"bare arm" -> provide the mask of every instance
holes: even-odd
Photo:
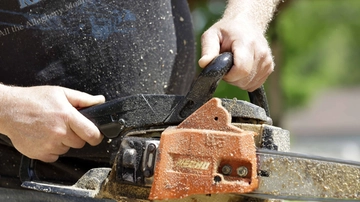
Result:
[[[84,146],[86,141],[92,145],[96,145],[101,142],[102,136],[96,126],[90,121],[78,112],[77,108],[82,108],[101,103],[105,101],[104,96],[94,96],[78,91],[60,87],[54,86],[20,87],[7,86],[0,84],[0,133],[4,134],[9,137],[16,149],[23,154],[31,158],[41,160],[47,162],[55,162],[60,155],[65,153],[71,148],[80,148]]]
[[[215,57],[221,52],[230,51],[234,54],[234,65],[231,70],[224,78],[224,80],[245,90],[252,91],[262,85],[274,69],[274,64],[270,48],[264,34],[266,32],[267,26],[273,15],[279,0],[229,0],[227,7],[222,18],[205,32],[202,37],[202,56],[199,62],[200,67],[204,67]]]
[[[276,9],[276,6],[279,4],[280,0],[250,0],[252,1],[244,0],[229,0],[226,9],[224,13],[223,18],[228,18],[232,19],[239,18],[239,20],[248,18],[249,22],[255,23],[252,25],[257,26],[261,29],[263,33],[266,31],[268,23],[270,22]]]

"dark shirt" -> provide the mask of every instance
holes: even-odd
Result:
[[[94,94],[102,94],[109,100],[119,97],[142,93],[157,94],[184,94],[188,90],[194,75],[194,40],[189,9],[185,0],[149,0],[135,1],[88,0],[9,0],[0,2],[0,82],[10,85],[30,86],[39,85],[58,85]],[[71,183],[75,180],[84,172],[95,165],[109,165],[109,153],[111,146],[105,138],[102,144],[96,147],[87,146],[80,150],[72,150],[57,162],[53,164],[46,164],[40,163],[38,167],[40,175],[46,180],[60,180]],[[7,186],[4,179],[16,176],[20,155],[10,144],[0,140],[0,186]]]

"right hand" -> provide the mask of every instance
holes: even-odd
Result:
[[[78,109],[98,104],[105,102],[105,98],[102,95],[98,96],[94,96],[78,91],[56,86],[17,87],[13,87],[0,85],[0,133],[4,134],[9,137],[16,149],[21,153],[30,158],[40,160],[46,162],[53,162],[57,160],[59,156],[65,153],[71,148],[82,148],[86,142],[94,146],[98,144],[102,141],[103,137],[97,127],[88,119],[81,114]]]
[[[204,68],[218,55],[223,52],[229,51],[233,53],[234,61],[234,65],[227,74],[223,78],[225,81],[242,89],[251,92],[260,87],[274,70],[274,64],[273,59],[269,45],[263,33],[262,29],[258,28],[253,20],[244,18],[223,18],[208,29],[202,36],[202,56],[199,62],[200,67]]]

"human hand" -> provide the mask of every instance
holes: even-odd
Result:
[[[71,148],[82,148],[86,142],[93,146],[99,144],[103,137],[96,126],[89,120],[80,113],[77,109],[103,103],[106,99],[102,96],[94,96],[78,91],[60,87],[54,86],[20,87],[13,87],[0,85],[0,97],[1,101],[0,112],[0,133],[7,135],[11,140],[15,148],[20,152],[30,158],[37,159],[47,162],[53,162],[57,160],[60,155],[65,153]]]
[[[263,34],[264,31],[259,27],[251,19],[241,18],[223,18],[208,29],[202,36],[202,56],[199,61],[199,65],[203,68],[213,60],[217,56],[221,53],[228,51],[233,53],[234,60],[234,64],[228,74],[224,76],[224,80],[231,84],[239,87],[250,92],[254,91],[262,85],[274,69],[274,64],[273,59],[269,45]]]

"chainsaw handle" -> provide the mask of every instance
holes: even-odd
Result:
[[[252,92],[248,92],[248,97],[249,95],[250,102],[264,109],[265,111],[267,116],[270,117],[270,112],[268,103],[264,86],[262,85],[261,87]]]
[[[233,65],[233,54],[229,52],[225,52],[216,57],[206,68],[202,70],[197,79],[196,79],[187,95],[177,105],[172,111],[165,121],[167,123],[179,123],[195,111],[212,98],[215,91],[220,81],[230,70]],[[270,116],[268,103],[263,85],[261,87],[252,92],[248,92],[250,102],[264,109],[268,117]]]
[[[212,98],[215,91],[220,81],[226,73],[230,70],[233,65],[233,56],[231,52],[226,52],[221,54],[211,61],[211,63],[205,68],[202,71],[191,86],[190,90],[187,94],[172,110],[169,115],[164,122],[171,124],[177,124],[186,118],[195,111]]]

